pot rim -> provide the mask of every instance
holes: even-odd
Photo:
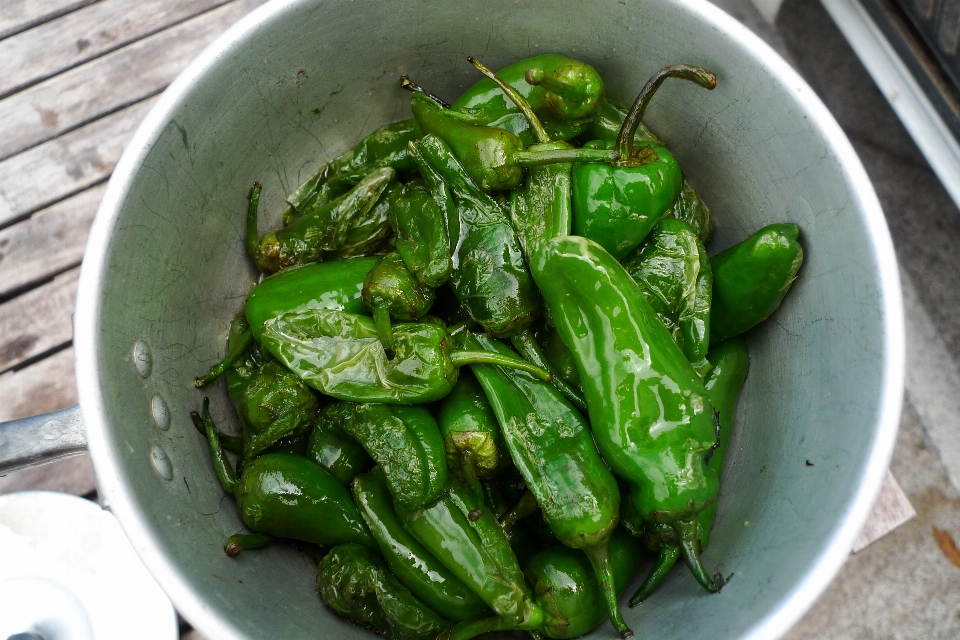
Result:
[[[272,0],[251,12],[204,49],[170,85],[144,119],[116,165],[92,227],[81,270],[74,324],[77,386],[82,413],[102,499],[114,513],[139,556],[180,613],[205,635],[220,638],[242,638],[247,637],[235,624],[204,605],[204,594],[195,590],[163,552],[163,542],[155,536],[148,516],[140,509],[136,495],[122,481],[122,459],[108,429],[98,356],[100,351],[101,289],[108,276],[106,258],[117,222],[133,178],[173,114],[207,72],[255,33],[258,29],[311,0]],[[742,633],[743,639],[762,640],[779,637],[791,628],[828,586],[849,554],[876,501],[893,452],[901,412],[905,372],[905,341],[903,305],[897,263],[890,234],[878,199],[864,167],[836,120],[800,75],[763,40],[713,4],[666,0],[708,23],[742,46],[745,53],[763,61],[773,79],[790,89],[799,107],[822,133],[859,200],[877,266],[885,331],[883,349],[887,355],[882,376],[878,424],[872,448],[858,486],[854,488],[852,503],[802,580],[776,606]]]

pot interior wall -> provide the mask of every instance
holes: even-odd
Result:
[[[106,419],[104,438],[120,459],[110,471],[136,500],[115,509],[121,519],[140,517],[150,539],[133,541],[142,551],[156,544],[170,563],[161,581],[180,609],[206,632],[265,637],[371,637],[325,610],[316,592],[312,561],[282,544],[230,560],[221,550],[226,537],[243,529],[231,500],[215,479],[205,444],[188,417],[204,396],[191,382],[223,354],[227,326],[256,278],[243,246],[245,199],[254,180],[263,183],[262,212],[271,225],[277,223],[286,195],[321,164],[384,123],[409,117],[409,96],[398,87],[401,73],[450,100],[480,77],[463,59],[472,53],[493,69],[531,54],[556,51],[587,60],[602,72],[612,97],[629,103],[651,72],[678,61],[704,65],[717,73],[720,85],[712,93],[678,80],[664,84],[644,120],[673,150],[686,174],[713,209],[717,229],[711,255],[767,224],[789,220],[800,225],[806,258],[798,284],[774,318],[749,336],[751,367],[725,472],[718,521],[704,560],[708,568],[736,575],[720,596],[710,596],[679,568],[648,603],[623,612],[638,637],[733,638],[757,627],[807,575],[848,512],[876,443],[888,338],[876,254],[860,201],[817,117],[793,98],[810,90],[773,77],[768,52],[731,41],[729,23],[717,28],[694,3],[612,0],[529,2],[490,0],[474,16],[463,4],[404,0],[387,3],[335,1],[268,8],[265,23],[232,33],[236,41],[207,63],[202,83],[182,81],[163,128],[141,154],[114,225],[104,265],[97,358]],[[236,420],[221,382],[209,391],[218,423],[231,430]],[[594,636],[615,637],[606,624]]]

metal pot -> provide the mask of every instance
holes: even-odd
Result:
[[[397,85],[402,73],[450,99],[479,78],[463,57],[474,54],[493,68],[539,52],[557,51],[587,60],[601,70],[613,98],[629,102],[653,70],[680,60],[715,70],[721,82],[713,93],[679,81],[664,85],[644,119],[667,143],[714,211],[717,229],[710,252],[726,248],[766,223],[789,221],[799,223],[807,256],[800,278],[776,316],[749,336],[752,362],[725,471],[717,521],[704,564],[734,577],[721,595],[709,595],[681,570],[670,576],[652,600],[624,614],[638,636],[769,639],[783,633],[801,616],[837,572],[872,507],[891,455],[900,413],[904,362],[902,307],[894,254],[880,206],[860,162],[835,121],[801,78],[758,38],[712,5],[675,0],[487,1],[479,11],[463,3],[431,1],[277,0],[254,12],[213,44],[173,83],[150,113],[116,168],[92,231],[82,273],[75,324],[79,398],[100,489],[142,559],[183,615],[209,638],[371,637],[325,609],[317,597],[312,562],[281,544],[231,560],[220,550],[225,539],[243,527],[215,478],[205,446],[188,418],[202,398],[191,382],[222,354],[228,323],[256,278],[243,247],[245,196],[255,179],[263,184],[262,212],[277,223],[285,196],[317,167],[381,124],[408,117],[408,97]],[[213,390],[214,415],[227,429],[234,418],[224,390]],[[615,637],[606,623],[590,637]]]

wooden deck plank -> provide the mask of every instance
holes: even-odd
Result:
[[[0,39],[16,34],[59,17],[84,6],[91,4],[97,0],[3,0],[3,9],[0,13]]]
[[[234,0],[229,3],[89,62],[0,100],[0,159],[2,159],[162,91],[199,52],[234,23],[261,4],[265,0]]]
[[[0,297],[4,297],[15,291],[46,280],[58,273],[81,263],[90,227],[105,190],[104,183],[38,212],[26,220],[0,231],[0,262],[3,266],[4,277],[0,279]]]
[[[0,227],[5,226],[56,202],[106,180],[109,176],[127,143],[157,98],[150,98],[0,162],[0,175],[7,177],[0,184]]]
[[[136,3],[125,0],[103,0],[0,42],[0,60],[4,61],[5,72],[0,78],[0,98],[19,89],[95,58],[222,4],[228,0],[142,0]]]
[[[79,268],[75,268],[59,276],[52,281],[0,305],[0,373],[43,353],[70,343],[72,339],[72,315],[75,307]]]

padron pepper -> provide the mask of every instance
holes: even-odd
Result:
[[[584,555],[573,549],[562,546],[552,546],[535,553],[525,565],[525,578],[545,614],[542,624],[533,633],[560,640],[582,636],[599,626],[605,618],[604,597],[592,568]],[[621,527],[611,535],[610,550],[617,594],[623,590],[643,559],[642,546]],[[485,620],[454,626],[449,640],[467,640],[481,633],[498,629],[486,628],[493,625]]]
[[[432,504],[418,510],[407,510],[395,502],[396,513],[402,524],[420,543],[469,588],[482,599],[499,618],[514,624],[537,626],[544,613],[532,601],[517,560],[506,536],[497,521],[473,492],[456,478],[451,478],[446,491]]]
[[[357,475],[370,469],[374,462],[361,444],[343,430],[344,423],[353,418],[353,406],[349,403],[338,401],[326,405],[320,412],[313,430],[310,434],[305,457],[327,471],[345,485],[349,485]]]
[[[718,591],[720,578],[711,578],[703,567],[698,554],[697,515],[716,499],[718,488],[716,473],[705,464],[704,455],[716,442],[715,416],[702,382],[625,269],[603,247],[587,239],[571,236],[549,241],[532,262],[531,270],[553,315],[557,331],[576,359],[588,407],[591,427],[599,451],[615,473],[630,484],[630,499],[644,521],[668,524],[675,530],[683,556],[697,579],[707,590]]]
[[[733,429],[737,401],[749,368],[749,358],[747,346],[742,338],[736,337],[711,347],[707,357],[714,366],[705,379],[705,386],[709,398],[718,415],[720,430],[716,448],[707,453],[709,467],[714,470],[719,478],[722,473],[726,452]],[[644,535],[648,546],[659,555],[650,572],[630,601],[631,607],[645,600],[660,583],[680,555],[680,549],[672,530],[662,524],[654,527]],[[698,514],[698,530],[701,549],[706,547],[716,514],[717,506],[715,501]]]
[[[446,227],[446,217],[422,179],[418,178],[403,185],[398,192],[391,194],[390,222],[396,236],[396,250],[407,267],[421,284],[433,288],[439,287],[448,280],[452,267],[450,242]]]
[[[320,206],[346,192],[364,176],[378,168],[389,167],[398,172],[411,171],[416,168],[408,154],[407,143],[423,136],[414,118],[382,126],[366,137],[354,147],[340,156],[326,163],[287,198],[290,208],[284,212],[284,223],[289,224],[311,207]]]
[[[640,246],[628,255],[621,263],[636,282],[647,301],[667,328],[701,378],[710,369],[711,364],[706,357],[710,341],[710,320],[713,280],[710,260],[695,231],[682,221],[667,217],[658,223]]]
[[[617,159],[609,163],[579,163],[574,165],[572,179],[573,233],[598,242],[619,261],[640,243],[658,221],[665,216],[682,188],[682,176],[675,158],[665,147],[652,143],[636,144],[635,134],[650,98],[667,78],[674,77],[690,80],[710,90],[716,86],[716,76],[707,70],[681,64],[666,67],[653,76],[642,89],[626,118],[615,142],[597,141],[586,144],[585,148],[617,150]]]
[[[260,238],[258,228],[258,210],[261,187],[256,183],[252,189],[247,216],[246,242],[248,253],[262,271],[271,273],[293,266],[320,261],[328,254],[334,254],[343,249],[354,255],[357,245],[372,237],[376,240],[373,246],[385,237],[384,230],[389,228],[388,212],[376,206],[382,195],[396,180],[396,172],[388,167],[374,170],[357,183],[350,191],[336,199],[317,207],[309,209],[291,225],[277,231],[271,231]],[[370,219],[375,221],[371,229]]]
[[[682,188],[667,215],[668,218],[674,218],[687,224],[695,231],[702,244],[706,244],[712,236],[715,226],[710,210],[698,192],[688,181],[684,180]]]
[[[194,421],[204,426],[215,471],[224,489],[236,498],[239,512],[244,524],[255,532],[274,537],[290,538],[320,545],[330,545],[352,542],[376,549],[376,544],[363,521],[346,487],[326,471],[301,456],[284,453],[265,454],[251,461],[239,477],[227,460],[220,445],[216,427],[209,415],[209,400],[204,398],[203,416],[194,411],[191,415]]]
[[[483,601],[449,570],[403,527],[394,510],[391,495],[378,467],[374,472],[359,475],[355,480],[352,487],[354,499],[360,513],[376,541],[391,573],[420,600],[433,610],[441,612],[447,618],[458,622],[478,617],[489,611]]]
[[[488,353],[454,349],[445,326],[433,323],[399,323],[393,326],[395,358],[387,358],[371,318],[335,310],[311,309],[283,314],[266,322],[262,334],[263,346],[275,357],[310,386],[332,397],[353,402],[370,402],[394,404],[416,404],[436,401],[446,396],[456,383],[458,367],[475,362],[492,362],[529,371],[548,380],[552,379],[549,373],[522,360]]]
[[[718,341],[741,334],[767,318],[777,309],[796,278],[803,260],[803,249],[799,242],[799,228],[794,224],[784,223],[765,226],[742,242],[731,247],[711,258],[714,277],[711,329],[711,340]]]
[[[481,387],[469,368],[461,371],[456,384],[450,393],[440,403],[437,409],[437,420],[445,447],[448,469],[460,478],[472,489],[478,489],[480,480],[493,477],[502,465],[503,438],[495,415]]]
[[[361,626],[372,630],[390,640],[435,640],[442,631],[449,627],[449,623],[418,599],[394,577],[375,552],[364,546],[353,544],[341,544],[330,551],[318,564],[317,583],[322,601],[340,616]]]
[[[259,343],[261,330],[264,322],[283,313],[294,310],[315,308],[336,309],[351,313],[363,313],[365,309],[362,297],[362,289],[367,276],[380,259],[376,257],[363,257],[305,265],[287,269],[266,278],[252,289],[247,297],[245,313],[254,337]]]
[[[419,320],[426,315],[434,301],[433,289],[420,283],[406,266],[398,252],[391,252],[382,257],[369,273],[363,285],[362,296],[364,305],[371,313],[380,340],[388,359],[393,359],[393,334],[391,326],[391,320],[410,322]]]
[[[592,565],[602,589],[606,610],[615,628],[625,638],[633,635],[619,611],[610,559],[609,538],[619,521],[620,492],[616,480],[598,453],[586,420],[553,386],[522,373],[503,370],[490,365],[472,365],[473,370],[483,388],[498,419],[510,454],[541,510],[545,521],[558,540],[566,546],[583,550]],[[510,348],[486,336],[468,337],[467,345],[509,355]]]
[[[573,138],[584,130],[601,107],[604,94],[604,85],[599,72],[589,64],[560,54],[542,54],[520,60],[497,71],[497,77],[521,95],[540,119],[552,139],[565,140]],[[536,139],[528,120],[523,116],[513,101],[508,99],[497,84],[486,78],[477,82],[463,93],[452,105],[453,110],[472,110],[486,115],[490,126],[503,128],[517,135],[527,146]]]

